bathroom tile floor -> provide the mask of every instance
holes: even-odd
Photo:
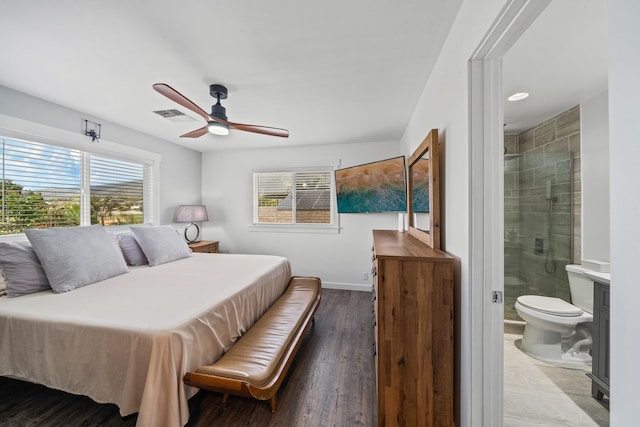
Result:
[[[609,426],[608,397],[600,402],[591,396],[591,381],[584,370],[561,368],[539,361],[527,355],[518,348],[522,338],[521,334],[510,333],[505,326],[504,343],[504,427],[551,426]]]

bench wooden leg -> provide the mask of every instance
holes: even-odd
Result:
[[[226,404],[228,400],[229,394],[227,393],[223,393],[223,397],[222,402],[223,405],[227,405]]]
[[[269,399],[271,400],[269,400],[272,413],[275,413],[276,407],[276,399],[275,394],[274,396]]]

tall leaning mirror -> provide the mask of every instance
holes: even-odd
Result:
[[[408,202],[409,234],[415,237],[435,249],[440,249],[440,214],[439,191],[438,129],[432,129],[409,159],[408,164]]]

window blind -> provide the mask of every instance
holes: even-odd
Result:
[[[31,228],[101,224],[106,226],[141,223],[145,222],[145,188],[152,190],[152,184],[145,185],[145,179],[153,179],[153,167],[142,163],[125,161],[58,146],[28,141],[0,137],[0,169],[1,175],[0,234],[15,234]]]
[[[143,180],[144,172],[142,164],[123,161],[91,155],[90,160],[90,196],[91,224],[100,224],[104,226],[130,224],[139,224],[144,222],[143,211],[144,207],[143,198]]]
[[[80,151],[38,143],[3,138],[1,150],[2,188],[1,192],[2,202],[0,207],[2,211],[0,233],[5,234],[19,233],[28,228],[38,228],[54,226],[65,226],[80,225],[80,173],[82,160]]]
[[[254,206],[254,224],[333,224],[333,215],[332,176],[331,171],[286,171],[284,172],[259,172],[254,174],[254,191],[255,195]]]

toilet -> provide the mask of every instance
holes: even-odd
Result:
[[[559,298],[535,295],[523,295],[517,298],[515,305],[516,312],[526,323],[522,343],[522,349],[531,356],[546,362],[555,363],[570,364],[574,362],[582,364],[590,364],[591,334],[590,326],[593,319],[593,281],[584,275],[585,269],[578,265],[567,265],[566,270],[568,275],[572,304]]]

